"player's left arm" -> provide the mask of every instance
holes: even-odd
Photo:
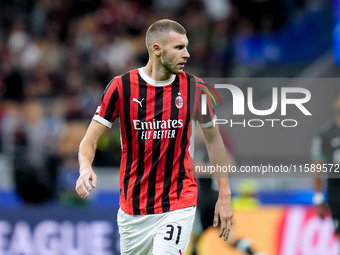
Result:
[[[231,192],[229,182],[228,173],[217,173],[216,176],[219,192],[219,196],[215,206],[215,213],[214,217],[213,222],[214,227],[217,227],[220,219],[221,225],[219,236],[220,237],[224,236],[224,240],[227,240],[232,225],[233,219],[233,214],[231,204]],[[213,166],[226,166],[232,162],[228,162],[227,153],[217,125],[206,128],[202,128],[206,141],[206,145],[210,161]]]

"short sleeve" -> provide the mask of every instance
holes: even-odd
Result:
[[[93,119],[106,126],[110,128],[112,127],[112,124],[119,114],[118,110],[119,100],[119,91],[118,93],[119,80],[117,79],[113,79],[107,86],[103,93],[100,106],[98,106],[95,114],[93,118]]]
[[[210,89],[206,86],[205,86],[203,81],[199,79],[196,82],[196,93],[195,104],[196,104],[194,108],[196,111],[194,117],[199,123],[202,128],[207,128],[213,125],[216,118],[215,112],[213,106],[211,96],[206,92]],[[205,112],[202,112],[202,100],[204,104],[204,102],[202,99],[203,94],[206,101],[206,105]]]

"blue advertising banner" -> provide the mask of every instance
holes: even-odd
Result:
[[[335,61],[337,65],[340,65],[340,0],[334,0],[334,9],[333,7],[334,13],[334,19],[333,38],[333,45],[334,51],[333,49]]]
[[[30,208],[24,207],[23,208],[9,209],[0,208],[0,255],[116,255],[120,254],[119,249],[119,234],[116,221],[117,209],[99,208],[83,209],[52,207],[53,208],[39,207]]]

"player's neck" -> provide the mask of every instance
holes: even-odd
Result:
[[[150,60],[145,67],[144,66],[143,70],[145,73],[147,75],[152,79],[156,81],[164,81],[170,79],[172,76],[172,74],[165,70],[163,66],[159,65],[156,64],[158,63],[152,63]]]

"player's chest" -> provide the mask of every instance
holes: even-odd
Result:
[[[178,86],[172,86],[167,86],[162,87],[148,86],[138,86],[132,87],[130,93],[126,94],[123,98],[123,102],[122,109],[125,115],[131,115],[133,119],[172,119],[185,118],[190,109],[189,98],[187,92],[183,89]]]

